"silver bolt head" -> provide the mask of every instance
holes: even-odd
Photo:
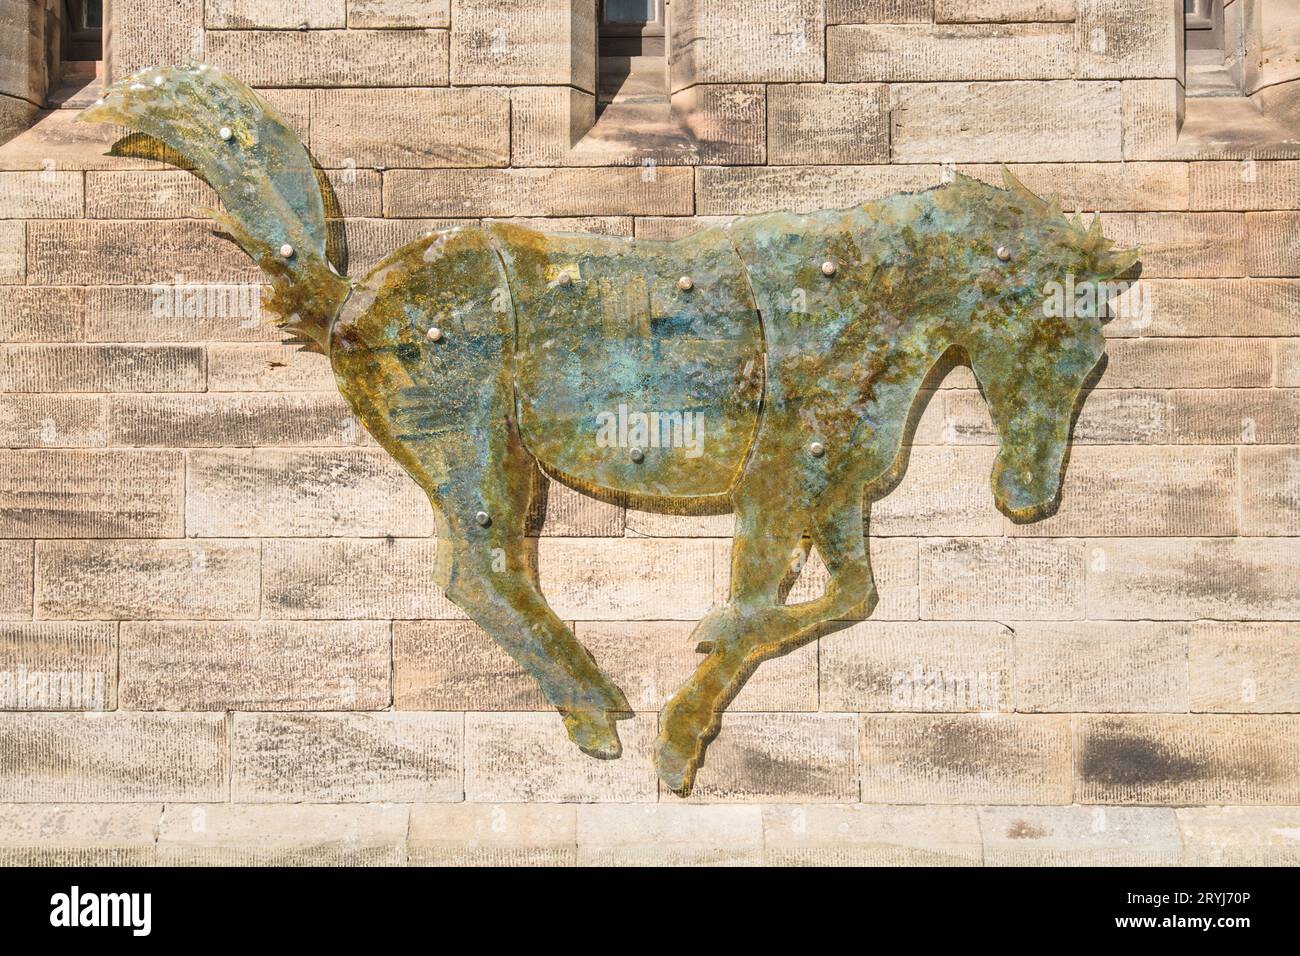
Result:
[[[435,342],[440,342],[443,338],[443,333],[439,327],[434,326],[428,329],[427,336],[428,340]]]
[[[282,258],[289,259],[293,258],[295,254],[295,251],[292,245],[286,243],[281,246],[279,251]]]
[[[833,260],[828,260],[822,263],[821,268],[822,273],[827,276],[834,276],[838,270],[838,264]]]
[[[688,276],[682,276],[678,281],[678,287],[683,291],[691,291],[694,287],[694,283],[692,277]]]
[[[231,128],[226,126],[224,126],[219,129],[218,135],[223,141],[227,141],[231,140],[233,136],[233,132]]]
[[[572,285],[573,279],[571,275],[567,272],[564,272],[559,275],[558,281],[561,286],[568,286]]]
[[[486,528],[491,522],[491,517],[486,511],[478,511],[475,517],[477,524]]]
[[[630,449],[629,455],[632,461],[639,463],[643,461],[645,456],[643,450],[637,446]]]
[[[998,259],[1004,262],[1011,260],[1011,252],[1009,248],[1005,246],[1001,246],[997,248],[996,253]]]
[[[825,455],[826,449],[823,443],[815,441],[809,445],[809,450],[812,455],[819,458]]]

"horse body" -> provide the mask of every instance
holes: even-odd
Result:
[[[300,340],[329,355],[338,385],[367,429],[428,494],[439,527],[438,584],[535,679],[580,748],[598,758],[620,755],[616,721],[630,715],[629,703],[541,596],[527,539],[527,522],[540,468],[584,490],[666,503],[725,500],[736,517],[729,601],[702,619],[691,639],[706,653],[694,675],[663,708],[655,757],[660,776],[672,790],[687,793],[723,710],[757,666],[816,637],[821,628],[876,598],[866,539],[866,505],[898,470],[908,422],[928,374],[948,354],[969,362],[991,407],[1001,446],[991,483],[999,507],[1018,521],[1045,514],[1059,490],[1073,412],[1104,351],[1099,316],[1060,318],[1041,308],[1045,282],[1069,276],[1077,283],[1108,279],[1131,267],[1135,255],[1112,252],[1096,226],[1088,232],[1008,177],[1007,190],[968,180],[843,211],[744,218],[670,243],[552,234],[507,224],[437,231],[396,251],[359,283],[342,279],[328,265],[322,204],[302,184],[307,154],[261,97],[216,70],[146,71],[111,89],[88,116],[142,129],[190,157],[228,205],[223,224],[276,283],[276,307]],[[823,595],[786,605],[783,589],[815,546],[830,575]],[[195,128],[217,134],[221,142],[191,142]]]

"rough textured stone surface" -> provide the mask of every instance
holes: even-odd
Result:
[[[183,532],[184,454],[172,451],[139,451],[24,450],[0,452],[0,537],[97,538],[176,536]]]
[[[475,2],[456,1],[451,26],[452,83],[458,85],[489,84],[561,84],[595,93],[596,64],[592,44],[584,39],[594,32],[594,6],[587,0],[484,0]]]
[[[983,712],[1009,711],[1014,707],[1011,656],[1014,636],[1006,626],[994,623],[956,623],[922,622],[903,624],[865,621],[821,640],[820,709],[831,711],[892,712],[896,711]]]
[[[122,713],[0,713],[0,800],[37,803],[161,801],[222,801],[228,797],[227,733],[224,714],[154,714]]]
[[[1021,712],[1186,712],[1189,700],[1188,655],[1189,632],[1185,625],[1142,622],[1081,622],[1063,623],[1015,622],[1015,633],[1015,708]]]
[[[775,164],[856,164],[888,161],[889,149],[887,130],[888,90],[883,84],[782,84],[768,88],[768,161]]]
[[[1300,808],[1292,807],[1232,807],[1178,808],[1176,813],[1185,847],[1184,863],[1195,866],[1294,866],[1300,863]]]
[[[118,652],[117,625],[113,622],[1,622],[0,627],[0,710],[23,711],[109,711],[116,708],[118,695]]]
[[[451,0],[350,0],[347,4],[347,26],[355,28],[394,28],[446,27],[450,25]]]
[[[155,863],[155,842],[163,807],[159,804],[69,804],[52,803],[43,805],[23,804],[0,804],[0,866],[149,866]]]
[[[1094,535],[1155,536],[1226,535],[1237,531],[1236,499],[1239,476],[1236,452],[1231,448],[1174,447],[1077,447],[1073,450],[1059,510],[1050,518],[1030,525],[1012,525],[1013,534],[1056,537]],[[1159,510],[1151,508],[1153,500],[1164,503]]]
[[[137,70],[162,64],[175,64],[190,59],[201,59],[204,51],[205,0],[113,0],[112,29],[106,32],[106,63],[108,76],[114,80],[125,78]],[[269,7],[263,0],[229,0],[232,6]]]
[[[448,33],[444,30],[350,30],[342,31],[215,31],[206,42],[207,60],[255,86],[330,87],[418,87],[446,85],[448,81]]]
[[[312,151],[318,162],[331,167],[456,167],[505,166],[509,159],[509,96],[504,90],[486,89],[401,89],[397,90],[331,89],[311,93]]]
[[[577,811],[578,865],[599,866],[733,866],[757,865],[763,861],[764,828],[762,807],[755,805],[719,806],[700,806],[677,804],[643,805],[581,805]]]
[[[1181,79],[1183,66],[1182,17],[1179,3],[1168,0],[1077,0],[1078,76],[1082,78],[1174,78]]]
[[[996,866],[1143,866],[1178,865],[1182,860],[1183,845],[1175,810],[1168,808],[1099,807],[989,807],[980,810],[980,824],[984,842],[984,864]]]
[[[32,614],[33,598],[33,560],[34,546],[32,541],[0,540],[0,619],[17,618],[30,618]]]
[[[1030,24],[1010,26],[982,26],[867,25],[831,27],[827,34],[828,79],[833,82],[857,81],[866,82],[1057,79],[1072,77],[1075,41],[1069,26],[1053,24]]]
[[[658,796],[658,783],[650,758],[650,746],[657,731],[655,715],[644,715],[620,722],[618,728],[624,751],[619,761],[594,761],[573,747],[560,720],[552,713],[465,714],[465,799],[474,802],[586,803],[591,802],[654,803]]]
[[[211,30],[264,28],[296,29],[304,25],[313,30],[336,29],[345,26],[348,0],[206,0],[205,13],[206,26]]]
[[[1186,626],[1188,637],[1188,676],[1192,711],[1251,712],[1298,712],[1300,707],[1300,640],[1293,625],[1282,623],[1249,624],[1203,621]]]
[[[698,83],[822,81],[825,77],[825,12],[822,0],[677,0],[672,16],[672,45],[677,52],[670,67],[672,88],[676,91]]]
[[[1075,798],[1082,803],[1108,803],[1172,805],[1295,804],[1300,801],[1300,748],[1296,734],[1300,720],[1293,715],[1130,715],[1080,718],[1075,727]]]
[[[741,713],[728,709],[719,735],[710,748],[708,759],[699,772],[691,799],[696,801],[744,803],[757,802],[811,802],[854,803],[859,797],[857,738],[855,720],[849,715],[797,714],[765,715]]]
[[[1121,88],[1119,83],[1056,80],[1039,82],[900,83],[892,86],[892,153],[895,162],[1011,162],[1031,154],[1040,161],[1113,161],[1122,158]],[[1087,128],[1090,135],[1080,140],[1078,129]],[[1058,122],[1063,113],[1072,116],[1069,123]]]
[[[935,21],[943,23],[996,22],[1045,22],[1056,21],[1067,22],[1076,19],[1076,0],[934,0],[933,13]]]
[[[462,718],[460,714],[330,713],[278,714],[236,714],[231,730],[232,798],[237,802],[407,802],[405,803],[462,799]]]
[[[1071,800],[1069,719],[1055,716],[889,714],[862,716],[862,799],[867,802],[910,803],[1065,804]]]
[[[1259,619],[1292,620],[1300,619],[1300,596],[1288,584],[1300,570],[1300,546],[1294,538],[1135,538],[1096,540],[1088,563],[1087,604],[1089,618],[1187,620],[1200,618],[1255,620]]]
[[[1084,597],[1085,552],[1082,543],[1067,539],[1032,541],[1026,539],[972,538],[964,539],[928,539],[923,541],[920,563],[922,609],[924,617],[959,620],[1046,619],[1070,619],[1083,617]]]
[[[406,836],[410,811],[406,806],[380,805],[353,806],[292,804],[261,806],[183,803],[167,805],[158,826],[157,856],[159,864],[173,866],[398,866],[406,863]]]
[[[57,618],[107,619],[126,618],[153,619],[209,619],[252,618],[257,616],[260,562],[257,544],[214,539],[188,540],[39,541],[35,598],[39,616]]]
[[[938,806],[924,807],[861,805],[836,806],[811,804],[768,807],[762,812],[767,864],[785,866],[969,866],[981,863],[981,843],[978,817],[975,808]]]
[[[310,622],[219,622],[124,623],[120,637],[121,705],[132,710],[378,710],[390,703],[390,634],[386,622],[324,621]]]
[[[393,460],[376,449],[343,449],[292,451],[254,450],[195,450],[189,454],[186,472],[186,527],[189,534],[204,537],[236,537],[425,536],[432,533],[433,519],[426,497]]]
[[[502,209],[513,209],[524,216],[660,215],[683,215],[692,212],[692,174],[689,169],[663,168],[650,178],[634,167],[597,169],[443,170],[396,170],[385,177],[385,210],[389,216],[490,216]]]
[[[489,803],[417,804],[411,808],[408,847],[410,865],[449,866],[569,866],[576,864],[577,812],[573,804]]]

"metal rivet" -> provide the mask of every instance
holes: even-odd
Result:
[[[630,454],[631,461],[639,463],[643,461],[645,456],[643,450],[637,446],[630,449],[629,455]]]
[[[435,326],[430,328],[427,333],[427,338],[433,342],[438,342],[442,340],[443,336],[441,329]]]
[[[478,511],[475,517],[476,522],[481,526],[486,527],[491,524],[491,517],[486,511]]]
[[[821,270],[825,276],[834,276],[838,270],[838,264],[833,260],[827,260],[821,264]]]
[[[293,246],[286,243],[281,246],[279,251],[281,256],[286,259],[291,259],[296,254]]]
[[[683,291],[691,291],[694,287],[693,279],[689,276],[682,276],[678,281],[678,287]]]
[[[223,126],[219,130],[218,136],[224,141],[229,141],[233,136],[233,132],[230,127]]]
[[[1005,262],[1010,260],[1011,256],[1011,251],[1006,246],[1001,246],[997,248],[996,253],[998,259]]]
[[[558,280],[560,285],[565,286],[570,286],[573,281],[572,277],[567,271],[560,274]]]
[[[812,455],[819,458],[823,456],[826,450],[824,445],[820,442],[814,442],[810,443],[809,450]]]

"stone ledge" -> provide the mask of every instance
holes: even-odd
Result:
[[[737,865],[962,866],[997,865],[1203,865],[1276,866],[1300,863],[1300,807],[935,806],[788,804],[708,806],[681,803],[597,805],[463,802],[448,804],[232,804],[228,803],[0,804],[0,865],[247,865],[314,866],[488,865],[519,866],[732,864]]]

